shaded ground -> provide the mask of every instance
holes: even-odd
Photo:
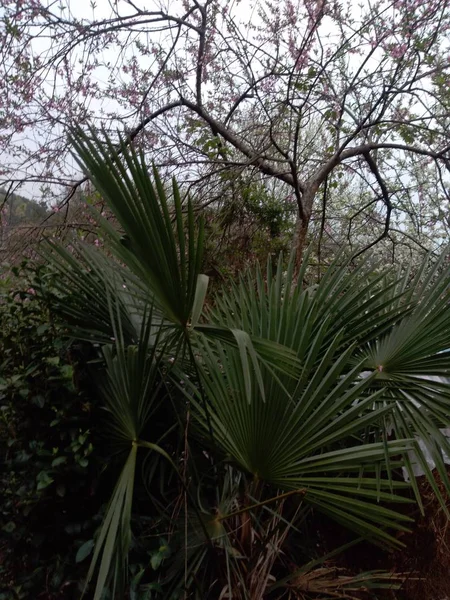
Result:
[[[406,544],[406,549],[393,555],[393,566],[396,572],[412,572],[394,598],[401,600],[450,600],[450,522],[427,482],[422,477],[419,484],[426,514],[422,517],[418,511],[415,515],[416,521],[412,533],[401,536],[402,541]],[[450,510],[450,500],[447,498],[447,506]],[[438,480],[438,484],[442,491],[442,485]]]
[[[380,569],[400,576],[404,579],[399,590],[388,590],[376,593],[376,598],[390,600],[450,600],[450,522],[426,480],[422,477],[417,480],[426,512],[423,517],[415,505],[409,515],[415,519],[411,533],[401,533],[397,536],[405,544],[405,548],[387,553],[372,546],[364,544],[348,551],[339,561],[346,570],[353,573],[361,571]],[[441,482],[436,478],[439,488],[443,491]],[[447,498],[447,507],[450,512],[450,500]]]

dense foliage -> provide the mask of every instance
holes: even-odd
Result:
[[[3,483],[7,491],[1,505],[6,541],[2,550],[8,587],[3,596],[76,598],[86,585],[88,597],[99,599],[203,598],[320,598],[395,587],[390,573],[341,573],[323,565],[329,551],[334,556],[339,548],[317,542],[321,528],[342,532],[348,544],[364,539],[383,547],[402,545],[397,534],[409,528],[408,503],[422,503],[413,474],[414,462],[419,462],[445,511],[445,495],[450,489],[442,452],[450,455],[450,444],[440,429],[450,426],[449,385],[440,379],[449,375],[450,324],[448,316],[450,270],[447,255],[413,268],[387,269],[368,258],[357,263],[340,254],[327,269],[311,270],[306,259],[297,277],[294,260],[275,256],[266,266],[252,265],[229,285],[211,287],[204,272],[205,224],[188,201],[183,206],[177,184],[164,185],[156,169],[150,174],[143,156],[123,143],[118,150],[110,139],[74,130],[71,138],[79,163],[114,216],[113,221],[96,214],[100,244],[91,244],[75,236],[63,244],[50,239],[40,247],[41,259],[20,276],[26,287],[18,291],[13,281],[2,299],[2,423]],[[439,489],[416,438],[420,436],[443,481]],[[405,483],[402,468],[410,475]]]
[[[31,269],[25,262],[20,269],[14,268],[9,281],[4,282],[0,303],[1,336],[0,341],[0,394],[1,416],[0,433],[2,460],[1,487],[2,491],[1,514],[2,532],[0,578],[2,585],[0,597],[5,599],[35,597],[37,590],[49,598],[57,597],[65,589],[68,595],[82,575],[75,562],[76,552],[81,543],[92,535],[100,505],[95,482],[101,466],[92,457],[94,440],[95,414],[89,387],[81,382],[82,374],[78,366],[81,357],[87,357],[75,346],[70,347],[66,337],[50,316],[47,298],[39,292],[48,275],[43,268]]]
[[[393,598],[404,574],[336,566],[336,556],[358,544],[399,550],[414,516],[425,510],[423,496],[435,503],[439,523],[450,517],[448,468],[450,415],[450,259],[445,246],[449,232],[449,0],[382,0],[359,4],[351,0],[118,0],[113,3],[0,0],[0,262],[0,326],[0,599],[78,600],[224,600],[364,598]],[[425,475],[419,485],[414,475],[419,468]],[[36,202],[20,196],[32,192]]]
[[[310,270],[307,260],[296,278],[293,260],[270,259],[266,268],[250,267],[231,285],[217,286],[209,293],[208,277],[202,273],[205,229],[189,202],[183,206],[175,181],[170,190],[132,149],[74,131],[72,141],[81,165],[114,216],[114,222],[96,214],[101,233],[98,246],[74,237],[63,245],[52,240],[41,246],[41,262],[20,273],[21,289],[11,280],[2,299],[2,404],[3,502],[5,596],[77,597],[85,582],[94,598],[311,598],[393,586],[390,576],[377,573],[344,575],[321,566],[326,547],[318,547],[312,529],[335,522],[355,543],[360,537],[382,545],[400,545],[396,532],[408,529],[409,519],[403,505],[421,500],[413,475],[414,461],[421,465],[445,511],[444,494],[450,490],[442,452],[450,453],[449,442],[439,431],[450,424],[447,377],[449,372],[450,323],[447,316],[450,274],[447,255],[414,269],[387,270],[368,259],[356,264],[340,255],[327,270]],[[438,487],[416,438],[420,437],[434,460],[444,488]],[[402,479],[402,467],[409,473],[409,484]]]

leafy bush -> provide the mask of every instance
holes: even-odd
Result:
[[[78,367],[79,359],[74,348],[70,348],[59,327],[52,321],[45,296],[39,290],[49,286],[48,271],[40,265],[34,273],[25,262],[20,269],[14,269],[13,277],[4,287],[0,302],[0,320],[2,334],[0,338],[0,444],[2,460],[1,479],[2,496],[0,504],[2,531],[0,578],[4,587],[0,594],[1,599],[37,597],[37,590],[46,598],[79,597],[78,580],[84,575],[74,562],[77,550],[84,540],[91,538],[99,505],[95,492],[99,463],[94,457],[95,404],[86,385],[78,380],[83,376]]]

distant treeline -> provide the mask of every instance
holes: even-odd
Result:
[[[48,214],[49,209],[45,202],[36,202],[17,194],[13,193],[7,195],[7,190],[0,188],[0,207],[2,210],[2,224],[7,225],[11,227],[23,224],[35,223],[41,221]]]

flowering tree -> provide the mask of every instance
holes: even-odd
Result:
[[[278,183],[280,192],[295,210],[298,224],[296,242],[299,260],[311,220],[315,217],[322,233],[330,226],[333,193],[343,180],[366,189],[358,206],[346,212],[346,220],[351,223],[361,215],[377,215],[366,223],[368,248],[395,231],[414,237],[419,223],[439,228],[429,243],[443,241],[448,223],[448,192],[445,178],[450,166],[449,113],[450,51],[447,39],[450,23],[449,0],[381,0],[359,7],[350,0],[255,0],[246,4],[236,0],[120,0],[80,5],[76,10],[65,1],[0,0],[0,151],[4,157],[0,166],[1,182],[36,182],[51,190],[65,188],[68,200],[78,184],[67,148],[67,129],[75,123],[126,131],[129,140],[143,148],[160,168],[182,170],[184,179],[198,185],[223,184],[249,170]]]

